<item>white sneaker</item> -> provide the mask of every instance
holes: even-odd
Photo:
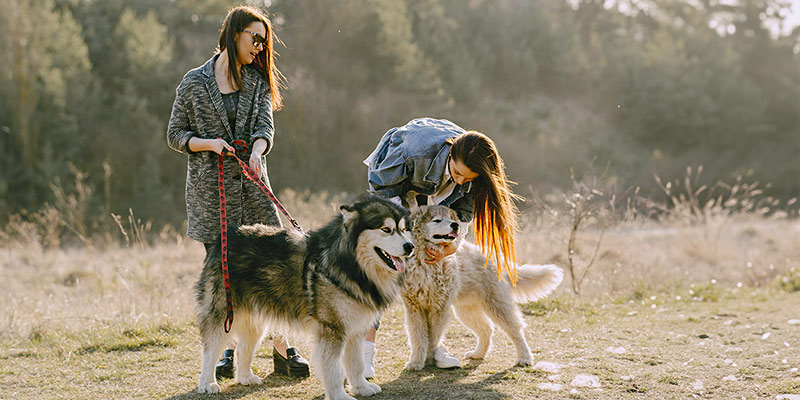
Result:
[[[461,367],[460,360],[450,355],[446,349],[442,347],[438,347],[434,352],[434,358],[436,362],[436,367],[442,369],[459,368]]]
[[[365,341],[363,345],[364,365],[364,377],[368,379],[374,377],[374,364],[375,346],[374,342]]]

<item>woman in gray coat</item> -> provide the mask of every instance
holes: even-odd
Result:
[[[231,10],[223,23],[216,54],[203,65],[188,72],[178,86],[168,127],[167,140],[170,148],[188,155],[188,167],[186,183],[186,204],[188,219],[188,236],[205,244],[207,249],[220,235],[220,220],[217,161],[223,150],[236,152],[269,187],[265,156],[272,149],[274,130],[272,112],[281,108],[280,74],[274,63],[273,32],[268,19],[257,9],[250,7],[238,7]],[[226,195],[227,217],[231,224],[241,225],[259,223],[274,225],[281,225],[276,207],[258,187],[244,177],[236,160],[226,156],[223,160]],[[290,348],[285,338],[274,340],[273,355],[275,372],[293,376],[309,376],[308,364],[294,348]],[[217,377],[233,377],[233,350],[228,349],[217,367]]]

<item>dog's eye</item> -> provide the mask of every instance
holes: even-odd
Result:
[[[391,228],[386,227],[382,227],[384,228],[381,228],[381,232],[382,231],[386,233],[391,233]]]
[[[442,219],[438,218],[435,219],[431,222],[435,223],[439,223],[442,222]]]

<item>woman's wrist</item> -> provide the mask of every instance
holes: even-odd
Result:
[[[264,154],[267,149],[268,145],[268,143],[265,139],[261,138],[259,138],[254,141],[252,148],[251,154],[254,154],[260,156]]]
[[[191,137],[187,143],[187,147],[189,151],[194,152],[208,151],[209,149],[207,146],[207,141],[208,140],[196,137]]]

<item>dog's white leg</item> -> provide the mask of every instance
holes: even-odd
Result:
[[[220,387],[216,381],[215,372],[215,366],[227,342],[222,326],[220,325],[201,332],[202,337],[201,372],[198,385],[198,393],[216,393],[220,392]]]
[[[313,353],[313,361],[312,365],[319,368],[317,374],[322,382],[325,393],[325,400],[356,400],[347,394],[344,389],[344,382],[345,376],[341,361],[344,344],[339,334],[332,332],[327,329],[323,329]]]
[[[524,335],[523,330],[525,326],[519,311],[517,305],[509,298],[504,301],[497,302],[488,309],[491,319],[506,332],[515,346],[517,354],[517,359],[515,365],[520,366],[532,365],[532,356]]]
[[[490,347],[493,328],[493,325],[489,318],[487,317],[483,308],[473,305],[468,306],[455,304],[455,313],[460,322],[473,332],[477,337],[477,343],[475,349],[465,354],[464,358],[479,359],[483,359]]]
[[[366,396],[370,396],[375,394],[381,392],[380,386],[374,383],[368,382],[364,377],[364,370],[362,349],[363,335],[357,334],[352,336],[346,341],[344,352],[344,365],[347,373],[347,377],[351,385],[352,391],[355,395]]]
[[[243,385],[258,385],[262,383],[261,379],[252,372],[252,362],[254,354],[260,343],[263,336],[264,328],[256,325],[249,315],[243,313],[234,324],[233,330],[237,333],[238,341],[235,351],[234,359],[235,363],[235,381]]]
[[[427,322],[425,317],[421,311],[413,307],[406,307],[405,322],[411,353],[409,360],[405,365],[405,369],[412,370],[420,370],[424,368],[425,362],[427,357],[428,339],[428,335]]]

